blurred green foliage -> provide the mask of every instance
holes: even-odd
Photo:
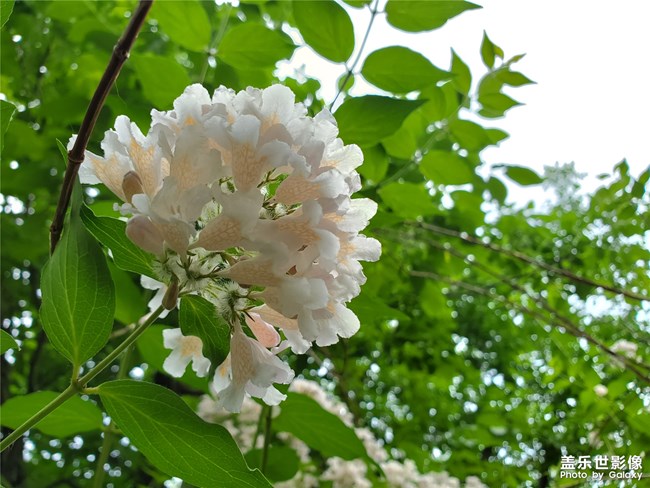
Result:
[[[445,470],[459,478],[477,474],[489,486],[546,486],[557,483],[560,455],[641,455],[650,445],[649,385],[598,348],[568,333],[559,316],[608,346],[622,339],[636,343],[638,363],[650,363],[649,304],[595,288],[463,239],[430,230],[428,223],[515,251],[578,275],[641,294],[649,290],[647,231],[650,227],[648,171],[635,178],[622,161],[598,191],[581,195],[579,178],[571,166],[548,168],[544,177],[523,166],[485,167],[480,152],[508,137],[502,130],[482,125],[519,104],[502,90],[533,83],[512,67],[522,56],[509,57],[485,35],[479,50],[488,72],[473,73],[456,53],[451,52],[449,69],[438,68],[420,54],[398,45],[363,54],[358,65],[351,67],[353,48],[360,49],[343,4],[255,0],[233,5],[196,0],[157,2],[101,114],[89,148],[98,152],[102,133],[123,113],[147,130],[150,108],[167,109],[188,83],[201,82],[210,90],[222,84],[237,90],[280,81],[290,87],[314,115],[326,105],[319,92],[321,81],[300,74],[278,81],[275,63],[293,55],[297,33],[320,55],[353,68],[343,87],[342,103],[335,113],[345,142],[361,144],[365,155],[362,195],[380,203],[368,233],[382,240],[382,261],[364,266],[369,281],[351,307],[362,321],[361,331],[351,339],[313,352],[321,364],[309,355],[291,359],[296,372],[325,381],[348,404],[359,425],[368,425],[396,454],[413,458],[421,470]],[[63,391],[70,379],[67,362],[46,339],[39,319],[41,272],[48,257],[48,232],[64,169],[57,141],[65,143],[76,132],[114,46],[136,4],[132,1],[43,1],[2,2],[1,116],[2,150],[2,328],[20,343],[2,356],[2,402],[44,390]],[[8,487],[89,486],[101,442],[100,431],[82,418],[62,432],[38,427],[3,455],[2,484]],[[385,10],[390,25],[409,32],[436,29],[456,15],[478,7],[470,2],[411,2],[390,0]],[[123,439],[110,452],[107,481],[114,486],[157,486],[170,477]],[[164,352],[159,334],[145,333],[126,366],[140,368],[143,377],[191,397],[207,391],[204,380],[175,380],[160,371]],[[119,343],[121,332],[143,312],[149,295],[118,258],[111,271],[116,287],[116,319],[110,347]],[[544,185],[554,194],[551,203],[516,207],[507,201],[507,180],[523,185]],[[114,215],[109,191],[87,189],[85,199],[97,216]],[[350,96],[348,81],[360,76],[384,91],[384,95]],[[83,221],[94,236],[110,232],[87,212]],[[378,16],[375,3],[349,0],[349,4]],[[135,255],[130,259],[146,271],[146,257]],[[600,383],[609,391],[602,398],[593,390]],[[116,371],[105,371],[99,379],[111,379]],[[329,450],[317,444],[310,447],[327,455]],[[164,324],[177,324],[175,313]]]

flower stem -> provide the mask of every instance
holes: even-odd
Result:
[[[149,315],[149,317],[141,324],[120,344],[91,370],[75,382],[74,382],[54,399],[26,421],[0,442],[0,453],[12,444],[18,439],[28,430],[34,426],[74,395],[83,391],[86,384],[94,378],[114,361],[122,352],[136,341],[139,337],[158,317],[165,309],[161,306]]]

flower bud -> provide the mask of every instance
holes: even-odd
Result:
[[[137,194],[143,194],[144,192],[141,179],[137,172],[133,171],[128,171],[124,176],[122,183],[122,189],[124,193],[127,203],[132,203],[132,197]]]
[[[173,276],[172,281],[169,286],[163,298],[162,303],[163,307],[168,310],[172,310],[176,307],[178,299],[179,291],[179,284],[177,276]]]

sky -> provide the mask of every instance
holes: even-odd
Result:
[[[452,47],[469,66],[476,81],[485,71],[480,58],[480,46],[484,29],[493,42],[503,48],[507,58],[524,52],[527,56],[514,66],[537,84],[505,91],[526,105],[510,109],[505,118],[486,120],[487,125],[504,129],[511,137],[495,148],[488,148],[481,154],[487,164],[507,163],[526,166],[541,172],[546,164],[575,162],[577,171],[589,174],[584,183],[585,189],[593,189],[599,184],[596,175],[608,172],[625,157],[628,161],[633,175],[637,176],[650,165],[650,31],[650,0],[621,0],[615,3],[597,0],[475,0],[484,8],[465,12],[439,29],[423,33],[406,33],[389,26],[382,13],[376,18],[362,57],[379,48],[391,45],[404,45],[423,54],[439,67],[448,69]],[[308,48],[297,49],[291,63],[292,67],[304,65],[305,73],[322,79],[322,94],[328,101],[333,98],[336,79],[346,70],[323,59]],[[354,23],[357,45],[364,34],[370,17],[370,11],[348,8]],[[543,198],[542,190],[509,185],[512,201]],[[376,93],[380,92],[359,77],[352,94]]]

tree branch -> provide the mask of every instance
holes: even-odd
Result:
[[[374,4],[370,9],[371,11],[371,17],[363,39],[360,45],[359,51],[355,59],[348,69],[343,82],[339,86],[336,95],[330,105],[328,110],[332,110],[338,98],[345,88],[345,86],[352,75],[356,66],[360,60],[363,51],[376,16],[378,13],[378,0],[376,0]]]
[[[520,303],[515,302],[489,289],[461,281],[456,280],[431,272],[414,270],[409,273],[414,276],[432,279],[456,286],[493,299],[499,301],[507,307],[515,309],[543,322],[548,323],[549,317]],[[615,352],[599,340],[591,336],[567,320],[562,320],[563,317],[556,315],[555,318],[560,322],[559,325],[563,327],[571,334],[579,338],[583,338],[624,365],[628,370],[632,372],[641,380],[650,384],[650,377],[638,368],[636,363],[631,361],[626,357]]]
[[[562,276],[576,282],[593,287],[600,288],[616,294],[640,301],[650,301],[650,297],[639,294],[607,284],[598,282],[575,274],[565,269],[553,266],[547,263],[517,251],[506,249],[498,245],[482,241],[465,233],[427,223],[422,222],[415,224],[422,228],[440,234],[457,238],[472,244],[478,245],[496,252],[515,258],[519,260],[543,269],[553,274]]]
[[[70,200],[79,167],[83,161],[86,148],[100,112],[109,93],[127,58],[136,38],[144,23],[146,16],[152,5],[153,0],[141,0],[126,29],[114,48],[111,58],[95,92],[90,102],[74,145],[68,154],[68,162],[60,195],[53,221],[50,227],[50,252],[53,253],[62,233],[64,219]]]

